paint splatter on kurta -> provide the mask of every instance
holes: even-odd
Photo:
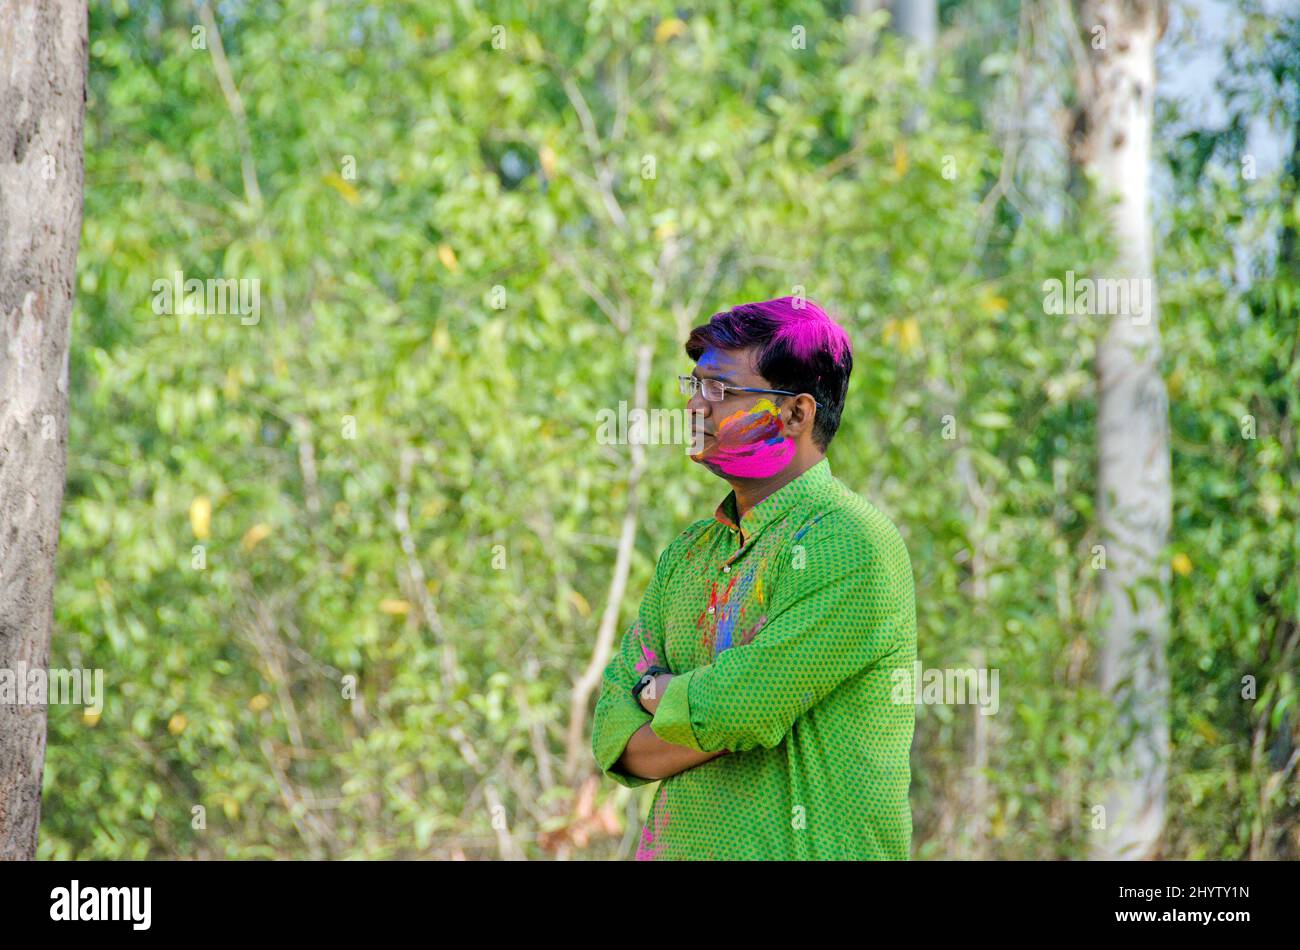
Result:
[[[900,534],[884,515],[833,477],[825,459],[735,521],[734,495],[729,494],[712,518],[694,523],[663,552],[634,623],[606,669],[594,720],[593,753],[605,775],[631,788],[651,781],[612,770],[632,734],[648,722],[665,741],[707,751],[732,752],[662,781],[642,831],[638,859],[908,859],[910,852],[909,761],[915,706],[892,703],[893,670],[911,670],[916,654],[915,606],[910,562]],[[675,672],[652,718],[630,694],[650,655]]]
[[[662,834],[668,824],[669,814],[665,804],[666,794],[666,788],[661,786],[653,817],[643,828],[639,846],[635,856],[635,860],[642,861],[654,860],[657,856],[659,849],[655,847],[655,842],[658,836]]]

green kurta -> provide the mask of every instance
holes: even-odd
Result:
[[[915,599],[910,559],[898,530],[887,517],[835,478],[824,459],[750,510],[737,526],[734,492],[728,494],[713,517],[693,523],[662,553],[637,615],[606,671],[594,718],[592,752],[605,775],[630,788],[652,781],[612,770],[631,736],[648,721],[663,740],[703,751],[732,752],[662,780],[643,830],[636,859],[907,859],[910,855],[909,755],[915,719],[913,704],[893,702],[895,684],[912,674],[916,653]],[[630,693],[642,671],[656,664],[674,672],[652,719]]]

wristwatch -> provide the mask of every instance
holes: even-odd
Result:
[[[645,672],[641,678],[632,688],[632,694],[633,698],[638,699],[641,691],[652,682],[655,676],[659,674],[670,674],[673,672],[666,668],[656,666],[652,666]]]

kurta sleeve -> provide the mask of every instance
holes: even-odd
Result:
[[[673,677],[664,691],[652,721],[653,731],[666,741],[705,752],[721,750],[744,751],[759,746],[772,748],[782,741],[798,717],[854,675],[876,664],[898,647],[914,591],[910,562],[904,543],[892,525],[884,528],[857,517],[823,518],[802,541],[803,557],[788,560],[770,604],[770,614],[751,642],[723,650],[712,663]]]
[[[654,575],[644,594],[635,620],[624,634],[619,648],[603,672],[601,692],[594,712],[592,746],[597,765],[606,776],[631,789],[657,780],[642,778],[616,770],[614,766],[624,751],[631,736],[652,718],[631,694],[631,689],[649,666],[668,666],[665,659],[662,598],[664,586],[675,565],[683,544],[681,536],[660,555]]]

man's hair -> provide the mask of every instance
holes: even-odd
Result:
[[[813,438],[823,452],[827,449],[839,426],[852,366],[852,347],[846,332],[811,300],[783,297],[763,302],[748,303],[714,314],[706,324],[693,328],[685,345],[686,354],[696,363],[707,349],[739,350],[757,346],[756,369],[775,388],[810,394],[821,406],[816,413]]]

